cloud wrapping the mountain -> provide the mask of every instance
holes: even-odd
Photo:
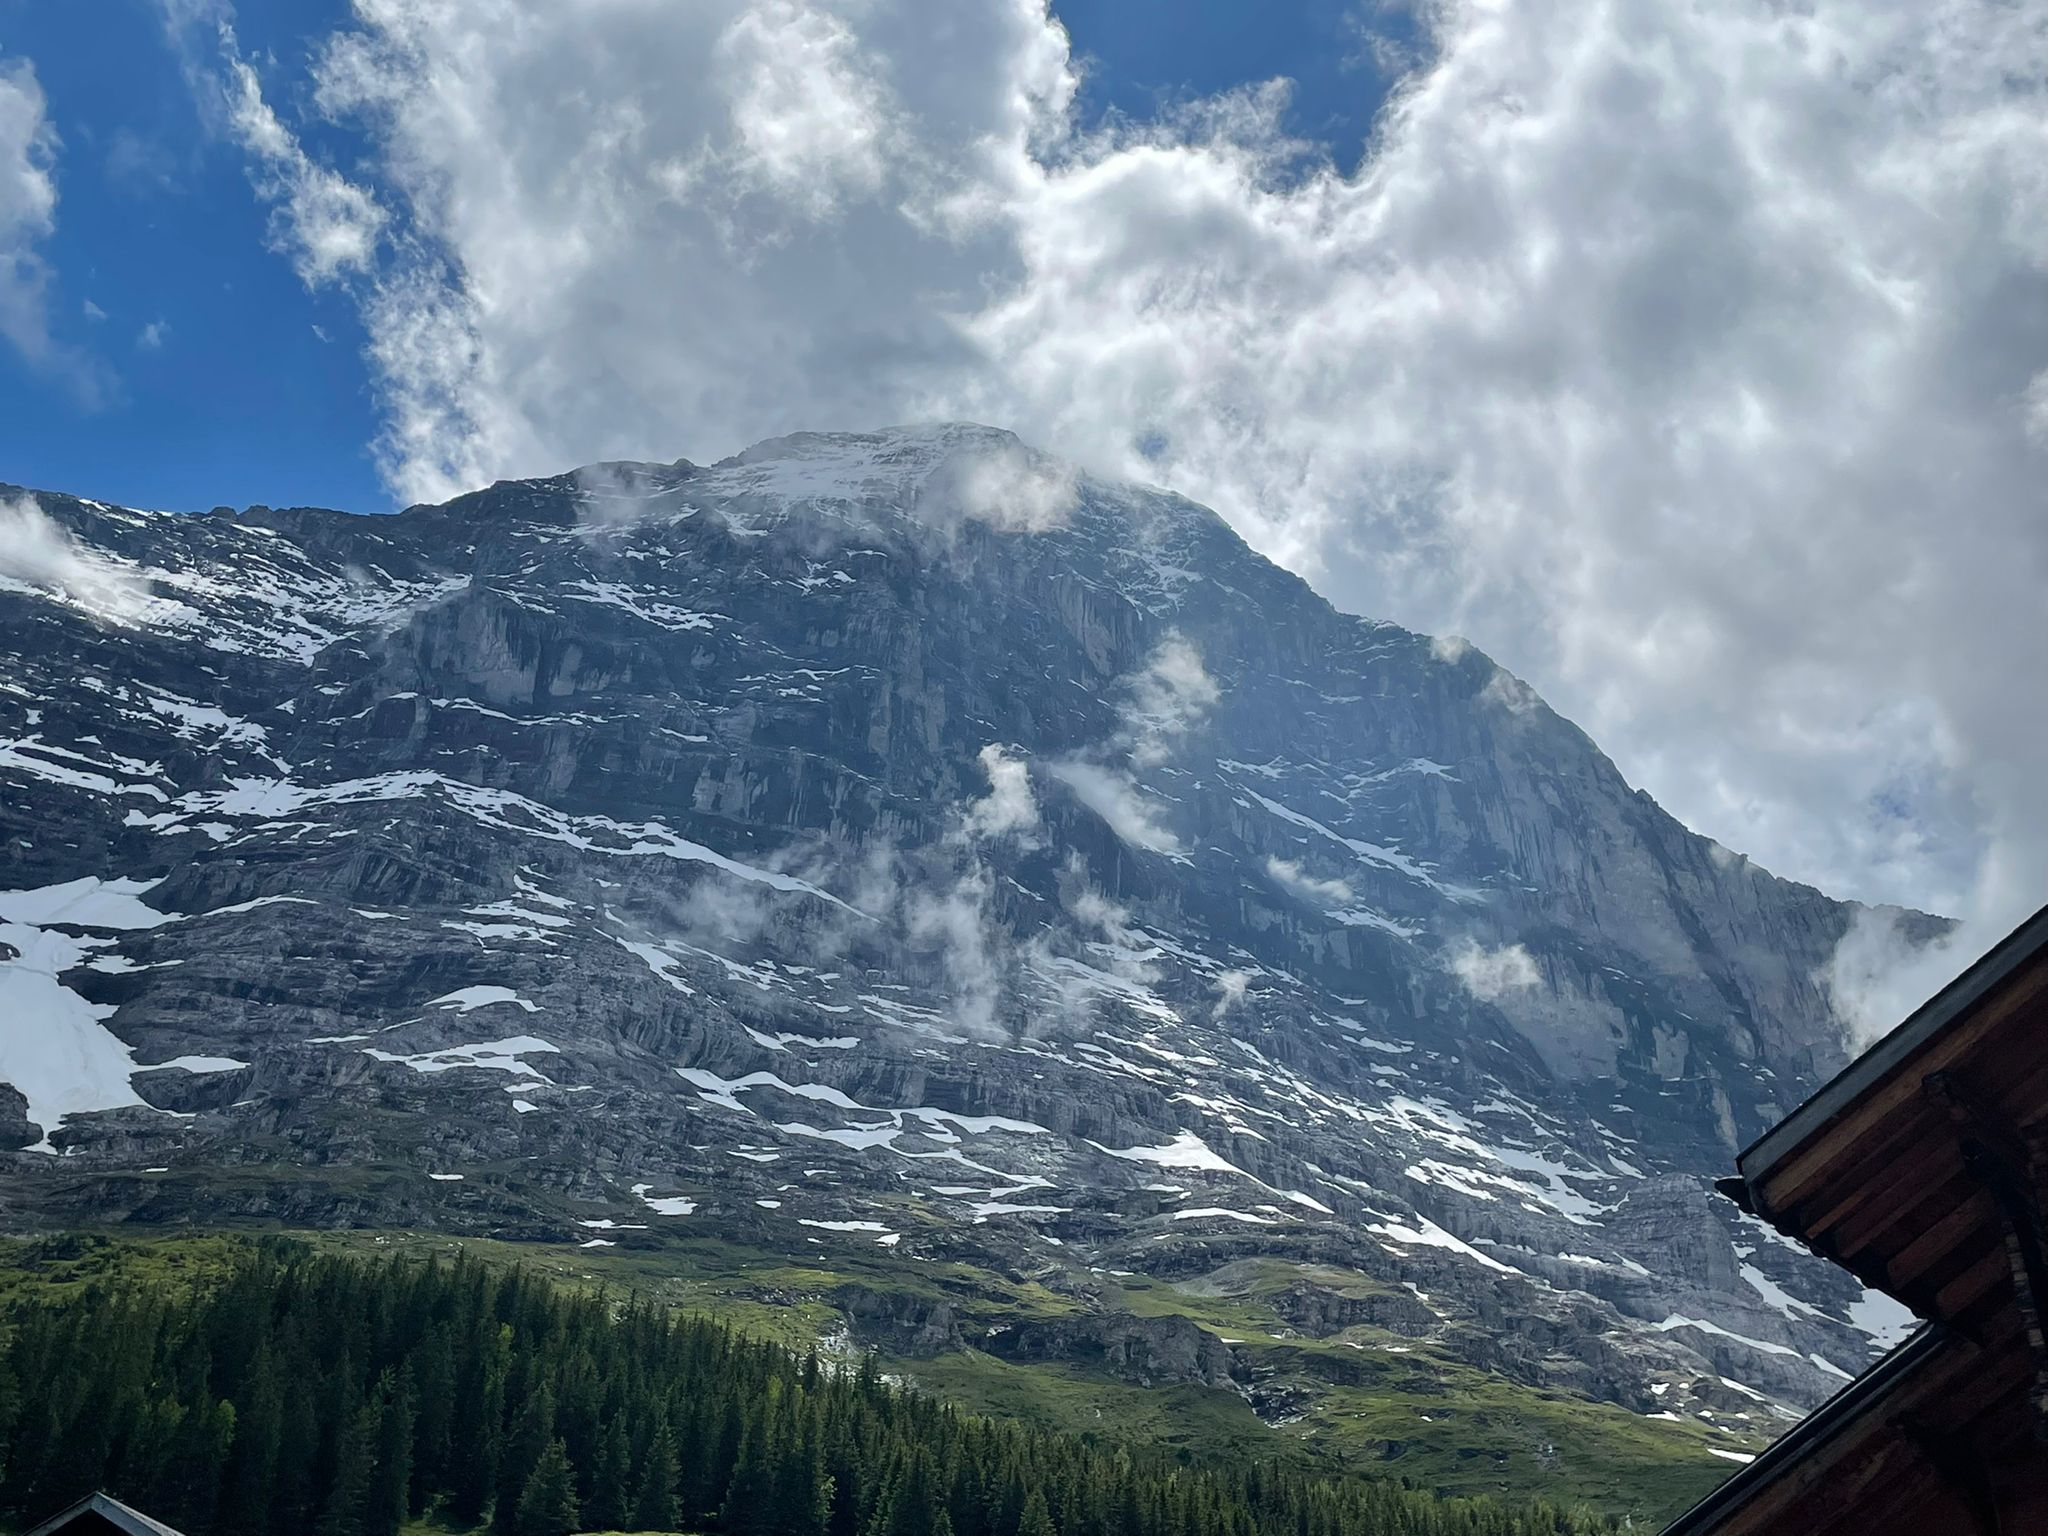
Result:
[[[118,566],[79,545],[66,529],[47,515],[32,497],[24,496],[11,500],[0,500],[0,578],[61,593],[68,601],[103,621],[129,625],[142,619],[151,602],[147,582],[130,569]]]
[[[1047,770],[1061,781],[1127,845],[1157,853],[1177,856],[1183,849],[1181,838],[1162,820],[1162,808],[1152,803],[1127,771],[1083,756],[1072,756],[1048,762]]]
[[[1038,828],[1041,816],[1031,786],[1028,764],[1022,756],[1015,756],[1001,744],[992,743],[981,748],[976,760],[989,778],[989,794],[966,804],[961,811],[962,833],[971,840],[1009,836],[1027,836]]]
[[[1143,668],[1127,680],[1121,711],[1125,727],[1115,746],[1128,750],[1132,762],[1140,767],[1158,766],[1169,758],[1176,742],[1196,727],[1220,699],[1220,689],[1206,669],[1199,650],[1181,634],[1171,632],[1159,643]]]
[[[1448,967],[1469,993],[1483,1001],[1495,1001],[1510,992],[1526,989],[1541,984],[1541,973],[1527,948],[1520,943],[1490,948],[1468,939],[1452,947],[1447,956]]]
[[[1089,129],[1072,116],[1079,74],[1063,33],[1035,0],[709,0],[699,4],[356,0],[354,18],[316,56],[318,108],[364,136],[374,205],[393,211],[388,257],[356,281],[386,423],[381,462],[408,499],[604,457],[714,457],[781,430],[960,414],[996,421],[1102,472],[1138,474],[1203,499],[1346,608],[1464,634],[1515,667],[1681,817],[1782,872],[1847,893],[2006,920],[2040,895],[2048,835],[2034,786],[2048,755],[2048,711],[2014,706],[2048,640],[2048,521],[2040,512],[2048,370],[2048,126],[2026,84],[2048,71],[2048,29],[2039,0],[1814,0],[1809,4],[1445,0],[1425,10],[1426,42],[1351,174],[1285,137],[1282,87],[1252,87],[1141,123]]]
[[[1318,877],[1306,871],[1299,861],[1275,857],[1268,857],[1266,868],[1269,877],[1284,887],[1306,899],[1320,904],[1345,903],[1355,899],[1350,884],[1339,878]]]

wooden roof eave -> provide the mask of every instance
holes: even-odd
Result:
[[[1667,1527],[1661,1536],[1702,1536],[1733,1528],[1729,1523],[1745,1507],[1761,1501],[1784,1480],[1802,1469],[1817,1450],[1835,1441],[1884,1408],[1889,1399],[1942,1345],[1945,1335],[1938,1326],[1925,1326],[1834,1396]]]
[[[1951,1024],[2048,949],[2048,906],[2043,907],[1978,961],[1737,1156],[1737,1168],[1752,1192],[1778,1165],[1827,1130]]]

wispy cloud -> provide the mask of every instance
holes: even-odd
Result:
[[[1182,852],[1182,840],[1164,821],[1162,808],[1150,800],[1125,769],[1080,757],[1067,757],[1048,762],[1048,771],[1068,786],[1081,801],[1110,827],[1117,837],[1130,846],[1157,853],[1173,855]]]
[[[1306,871],[1300,862],[1276,857],[1268,858],[1266,867],[1269,877],[1296,894],[1319,903],[1342,903],[1352,901],[1354,893],[1348,882],[1340,878],[1315,876]]]
[[[271,236],[273,247],[290,259],[296,272],[309,287],[330,283],[347,274],[363,275],[373,271],[379,239],[388,220],[373,194],[313,159],[265,101],[256,69],[240,54],[231,28],[223,26],[220,33],[230,130],[249,155],[253,184],[273,209]]]
[[[1971,959],[2004,936],[2002,932],[1986,931],[1981,926],[1930,933],[1926,923],[1897,910],[1859,909],[1819,978],[1851,1050],[1860,1051],[1900,1024],[1952,979]]]
[[[1220,699],[1220,690],[1207,671],[1198,648],[1179,633],[1170,633],[1158,644],[1143,668],[1125,682],[1122,709],[1124,733],[1120,741],[1138,767],[1154,766],[1167,760],[1177,742],[1200,724]]]
[[[133,571],[83,547],[29,496],[0,502],[0,577],[44,590],[105,621],[130,625],[146,615],[152,600],[146,581]]]
[[[0,333],[26,357],[39,361],[51,348],[45,311],[48,270],[38,249],[54,231],[57,197],[53,168],[58,140],[47,116],[45,98],[32,65],[24,59],[0,59]]]
[[[0,337],[30,366],[60,382],[85,408],[100,406],[111,389],[111,379],[88,355],[60,340],[52,329],[49,308],[53,274],[43,248],[57,228],[58,193],[55,170],[60,141],[48,114],[46,98],[30,60],[0,56]]]

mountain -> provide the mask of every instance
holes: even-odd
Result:
[[[264,506],[192,517],[0,491],[0,1142],[0,1203],[15,1230],[94,1222],[410,1229],[577,1245],[599,1260],[744,1254],[722,1293],[803,1308],[969,1397],[1015,1369],[1208,1390],[1301,1438],[1389,1460],[1443,1486],[1602,1485],[1602,1468],[1557,1464],[1655,1438],[1710,1477],[1867,1364],[1900,1317],[1709,1193],[1733,1153],[1844,1060],[1816,979],[1854,910],[1687,832],[1524,684],[1474,649],[1339,612],[1187,499],[1085,476],[990,428],[954,426],[779,438],[716,465],[606,464],[379,517]],[[1598,1428],[1560,1450],[1560,1404]]]

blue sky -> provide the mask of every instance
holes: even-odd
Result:
[[[91,359],[100,398],[92,401],[0,348],[0,481],[178,510],[262,502],[379,510],[391,505],[368,448],[378,429],[356,307],[337,290],[309,291],[267,243],[268,212],[252,191],[240,149],[208,122],[153,0],[0,0],[0,53],[32,60],[61,146],[56,170],[61,214],[45,252],[54,275],[53,332]],[[1114,112],[1138,121],[1230,88],[1283,76],[1296,82],[1287,127],[1348,166],[1355,164],[1385,84],[1362,54],[1351,5],[1334,0],[1279,6],[1244,0],[1073,0],[1056,8],[1087,68],[1083,120]],[[285,111],[304,104],[300,81],[312,46],[350,18],[340,0],[271,0],[236,12],[237,33]],[[343,161],[360,149],[328,126],[324,147]],[[314,112],[294,118],[310,139],[323,131]]]
[[[135,504],[189,509],[262,500],[373,507],[385,504],[365,448],[375,431],[354,310],[335,295],[311,296],[265,242],[266,215],[252,193],[240,154],[207,129],[153,4],[145,0],[91,0],[77,5],[0,0],[0,50],[33,60],[61,146],[57,163],[59,218],[45,252],[54,276],[51,329],[90,357],[104,381],[97,404],[6,352],[0,360],[0,478]],[[278,2],[252,10],[244,25],[250,43],[286,55],[336,7]]]

